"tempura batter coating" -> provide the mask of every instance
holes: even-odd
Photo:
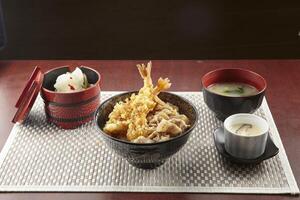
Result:
[[[109,114],[109,119],[104,128],[104,131],[112,135],[125,135],[130,142],[140,136],[146,137],[153,132],[149,126],[147,121],[147,117],[148,113],[154,109],[157,104],[156,100],[158,99],[157,95],[162,91],[170,88],[171,84],[168,79],[159,78],[158,82],[156,87],[153,87],[151,75],[152,62],[147,63],[147,67],[143,64],[137,65],[139,72],[141,76],[144,80],[144,86],[140,89],[138,94],[136,95],[133,94],[130,98],[125,100],[125,102],[120,102],[114,107],[113,111]]]
[[[162,91],[170,88],[171,84],[168,79],[159,78],[156,87],[153,86],[151,75],[151,62],[149,62],[146,68],[145,64],[137,65],[139,72],[144,81],[144,86],[139,90],[138,94],[132,94],[131,97],[122,102],[118,102],[114,107],[113,111],[110,113],[109,118],[104,128],[106,133],[119,138],[125,138],[130,141],[136,143],[149,143],[165,141],[177,136],[190,126],[189,123],[189,119],[184,115],[179,113],[178,107],[159,99],[158,94]]]

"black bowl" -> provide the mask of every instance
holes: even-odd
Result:
[[[107,134],[103,131],[103,127],[108,119],[108,115],[112,112],[114,106],[117,102],[122,101],[131,96],[132,93],[138,93],[135,91],[133,92],[123,93],[112,97],[102,103],[96,112],[95,117],[95,121],[101,136],[105,143],[118,154],[127,160],[131,164],[136,167],[140,168],[149,169],[155,168],[161,165],[171,156],[181,149],[188,139],[197,122],[198,116],[197,112],[194,106],[187,100],[177,95],[171,93],[163,92],[158,95],[163,101],[171,103],[178,106],[180,113],[185,115],[189,118],[191,125],[188,129],[178,136],[166,141],[148,144],[139,144],[115,138]]]
[[[205,74],[202,78],[203,93],[204,101],[211,111],[212,110],[214,112],[217,118],[223,121],[231,115],[239,113],[253,113],[260,107],[265,94],[265,91],[267,86],[266,82],[264,78],[258,74],[249,70],[236,68],[228,68],[226,69],[218,69]],[[223,82],[235,82],[246,83],[251,85],[257,88],[259,92],[254,95],[242,97],[231,97],[218,94],[211,92],[207,89],[210,85]]]

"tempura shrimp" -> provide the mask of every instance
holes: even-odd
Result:
[[[112,112],[110,113],[109,118],[104,128],[104,131],[112,135],[119,135],[126,136],[129,141],[133,140],[140,136],[146,137],[152,132],[149,126],[147,121],[147,117],[148,113],[152,111],[160,100],[157,95],[162,91],[170,88],[171,84],[168,78],[165,79],[159,78],[156,87],[154,87],[152,82],[151,75],[151,71],[152,65],[151,61],[147,63],[147,67],[143,64],[138,64],[137,66],[140,74],[144,81],[144,86],[139,91],[137,95],[133,94],[130,98],[116,104]]]

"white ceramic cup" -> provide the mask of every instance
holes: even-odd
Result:
[[[254,159],[260,156],[264,153],[269,130],[269,126],[266,120],[260,117],[253,114],[247,114],[241,113],[232,115],[225,119],[224,123],[225,145],[225,150],[230,154],[235,157],[245,159]],[[235,124],[250,124],[258,127],[260,131],[256,134],[250,135],[246,135],[238,134],[232,131],[230,127]]]

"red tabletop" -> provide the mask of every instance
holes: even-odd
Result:
[[[231,67],[247,68],[261,74],[267,81],[268,85],[266,95],[268,102],[283,143],[293,171],[298,183],[300,182],[300,151],[299,145],[300,137],[300,72],[300,60],[181,60],[159,61],[153,60],[153,79],[160,77],[168,77],[172,83],[171,91],[199,91],[201,88],[201,77],[207,72],[216,68]],[[102,77],[101,90],[135,90],[140,88],[143,84],[134,64],[147,61],[123,61],[85,60],[62,60],[58,61],[48,60],[36,60],[20,61],[8,60],[6,61],[0,61],[0,147],[2,148],[13,126],[12,119],[16,110],[14,106],[26,82],[35,66],[40,66],[43,72],[55,67],[67,65],[74,65],[72,66],[85,65],[91,67],[99,71]],[[190,194],[184,193],[180,194],[136,193],[5,193],[0,195],[0,199],[67,199],[114,199],[146,199],[221,199],[285,199],[293,197],[280,195],[241,195],[219,194]]]

